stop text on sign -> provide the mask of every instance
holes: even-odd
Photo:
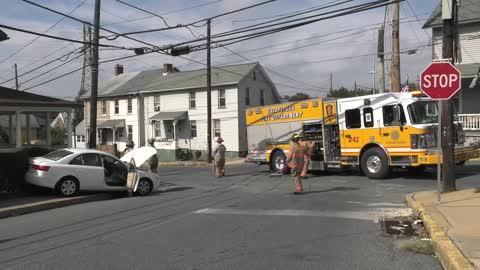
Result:
[[[448,87],[453,87],[455,83],[459,80],[459,76],[456,74],[434,74],[430,75],[425,75],[423,78],[423,82],[422,86],[425,87],[432,87],[436,88],[439,87],[443,88]]]

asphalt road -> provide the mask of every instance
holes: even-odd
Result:
[[[309,177],[305,182],[306,194],[299,196],[293,195],[293,182],[289,176],[271,177],[265,167],[252,165],[237,165],[227,167],[227,178],[215,179],[210,170],[204,167],[186,168],[163,168],[160,173],[164,182],[176,185],[168,192],[158,193],[145,197],[122,198],[73,206],[0,220],[0,269],[177,269],[182,270],[249,269],[442,269],[433,257],[410,253],[396,248],[395,240],[382,236],[377,221],[379,216],[405,211],[404,195],[411,192],[434,189],[436,185],[434,174],[427,172],[419,178],[412,177],[403,172],[397,172],[392,179],[377,181],[370,180],[355,173],[333,173]],[[460,188],[478,186],[475,180],[480,170],[480,165],[467,165],[458,170],[458,184]]]

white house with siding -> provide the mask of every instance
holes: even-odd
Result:
[[[480,137],[480,109],[478,105],[480,98],[480,79],[473,83],[475,78],[480,77],[480,2],[477,0],[461,0],[458,12],[458,23],[457,32],[458,30],[456,57],[456,61],[455,66],[462,72],[462,88],[454,99],[458,109],[460,119],[462,122],[467,133],[467,137],[475,139]],[[425,24],[424,28],[432,28],[432,51],[433,59],[442,59],[442,43],[443,31],[442,33],[443,24],[441,12],[441,1],[434,10]]]
[[[470,87],[473,78],[478,76],[480,65],[480,4],[472,0],[460,1],[460,5],[458,11],[458,32],[456,56],[456,61],[455,65],[462,73],[462,89],[459,93],[459,111],[462,113],[478,113],[479,110],[476,105],[476,101],[480,96],[479,86],[478,84],[471,88]],[[441,2],[439,4],[425,23],[424,28],[432,28],[432,56],[434,60],[442,58],[442,53],[443,23],[441,15]]]
[[[207,151],[207,111],[206,70],[179,71],[170,64],[165,64],[164,68],[131,73],[123,73],[123,67],[117,64],[114,78],[100,87],[97,111],[98,144],[117,144],[118,150],[123,150],[127,141],[131,140],[138,146],[145,145],[148,139],[155,138],[155,145],[158,150],[160,160],[174,160],[189,156],[197,157]],[[245,114],[245,109],[251,106],[258,106],[279,103],[280,97],[274,85],[260,64],[255,63],[212,68],[212,137],[223,136],[229,156],[238,156],[247,152]],[[85,127],[88,134],[89,122],[89,93],[85,93],[82,97],[85,103]]]

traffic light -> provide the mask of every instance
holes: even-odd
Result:
[[[188,54],[192,51],[191,50],[190,46],[186,45],[187,46],[183,46],[175,47],[170,50],[170,54],[173,56],[177,56],[181,55]]]

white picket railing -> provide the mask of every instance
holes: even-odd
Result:
[[[459,120],[461,121],[464,130],[480,130],[480,114],[459,114]]]

